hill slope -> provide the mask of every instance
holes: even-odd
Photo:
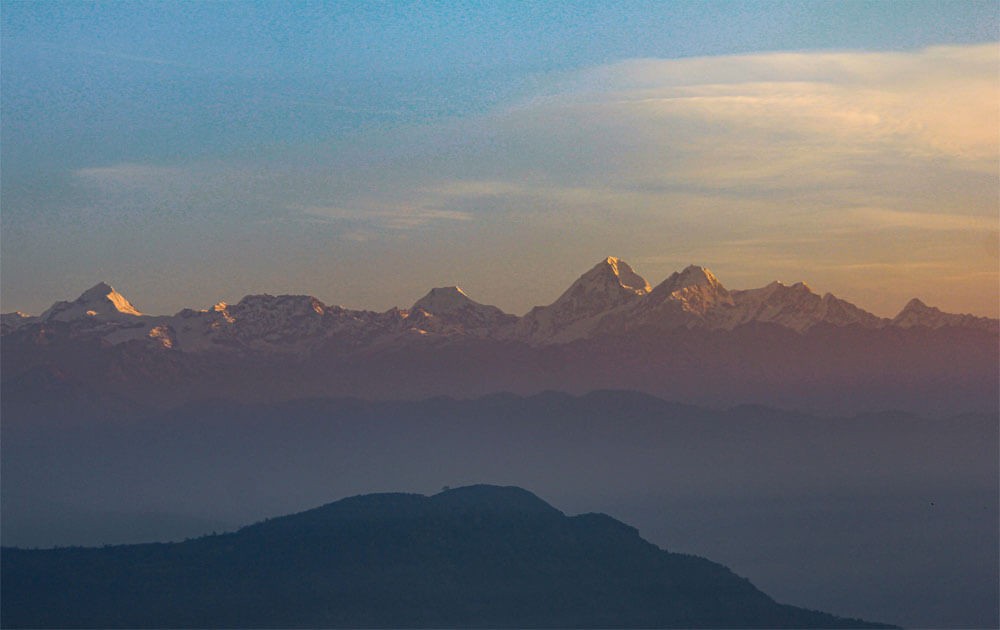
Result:
[[[568,517],[530,493],[515,487],[471,486],[428,497],[412,494],[379,494],[354,497],[302,513],[259,523],[232,533],[179,543],[40,551],[4,549],[2,617],[6,627],[390,627],[886,627],[779,604],[721,565],[693,556],[668,553],[641,539],[636,530],[602,514]]]

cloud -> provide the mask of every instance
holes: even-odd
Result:
[[[489,113],[411,128],[364,134],[356,145],[315,143],[250,167],[209,165],[189,168],[182,178],[177,169],[132,164],[80,169],[76,178],[109,189],[170,188],[160,195],[185,202],[198,197],[245,199],[247,208],[269,205],[268,217],[288,211],[304,220],[321,220],[341,226],[364,224],[372,237],[431,225],[443,228],[471,218],[487,220],[516,216],[523,227],[576,221],[576,227],[598,229],[602,221],[624,228],[640,220],[687,229],[692,240],[748,237],[763,227],[783,230],[893,228],[963,225],[987,230],[996,215],[996,173],[1000,136],[1000,77],[996,45],[933,48],[912,52],[799,52],[682,59],[635,59],[567,74],[520,102]],[[954,207],[956,215],[981,218],[944,220]]]
[[[352,229],[343,234],[351,240],[368,240],[376,235],[374,230],[406,231],[421,227],[429,223],[440,221],[468,221],[473,218],[471,214],[452,210],[408,207],[381,207],[377,209],[368,209],[333,207],[320,207],[313,206],[300,209],[302,213],[307,219],[323,223],[361,227],[366,229]]]
[[[423,188],[420,192],[445,198],[477,198],[503,196],[520,196],[528,193],[528,187],[522,184],[510,182],[483,180],[455,180],[447,181]]]
[[[953,231],[996,232],[999,226],[997,217],[938,213],[911,212],[873,207],[849,209],[843,220],[837,223],[852,223],[855,228],[860,230],[893,229],[897,228],[936,231]]]
[[[688,121],[706,128],[734,131],[746,137],[766,137],[780,145],[810,141],[835,144],[831,147],[858,151],[880,147],[973,161],[995,161],[1000,140],[1000,79],[997,72],[1000,53],[995,43],[979,46],[931,48],[916,52],[878,53],[836,52],[763,54],[674,60],[632,60],[584,71],[566,81],[560,90],[522,106],[588,111],[611,117],[645,121],[641,128],[664,128],[664,123]]]
[[[994,174],[1000,149],[1000,83],[997,45],[932,49],[909,53],[785,53],[673,60],[629,60],[576,73],[484,123],[502,128],[500,144],[520,154],[534,170],[546,168],[591,180],[595,177],[624,186],[700,186],[718,190],[739,189],[741,193],[812,186],[842,186],[872,167],[912,170],[913,164]]]
[[[108,166],[81,168],[74,171],[73,176],[79,181],[105,189],[149,188],[161,186],[165,180],[173,180],[182,174],[182,169],[134,163],[122,163]]]

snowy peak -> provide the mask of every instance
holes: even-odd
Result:
[[[679,272],[675,272],[652,290],[651,295],[652,300],[658,303],[671,297],[680,299],[687,294],[699,294],[704,296],[713,295],[723,296],[723,302],[728,296],[728,292],[712,272],[702,266],[691,265]]]
[[[105,282],[100,282],[89,289],[72,302],[58,302],[40,316],[42,320],[69,321],[87,317],[103,319],[118,319],[122,316],[130,316],[137,317],[143,315],[126,298]]]
[[[76,301],[78,303],[84,303],[96,306],[104,306],[109,303],[115,312],[136,316],[142,315],[124,296],[119,293],[110,285],[104,282],[101,282],[84,292]]]
[[[315,297],[304,295],[285,295],[256,294],[244,296],[235,306],[219,303],[213,308],[207,321],[214,330],[230,338],[239,340],[246,345],[262,341],[272,344],[276,342],[289,343],[323,336],[327,327],[326,316],[328,307]]]
[[[409,312],[408,319],[415,330],[423,333],[454,334],[465,334],[477,337],[491,337],[499,333],[517,321],[517,317],[506,313],[497,307],[479,303],[471,299],[457,286],[432,288],[426,295],[415,303]]]
[[[397,311],[381,314],[365,311],[352,311],[336,306],[329,306],[311,295],[286,295],[252,294],[244,297],[236,304],[219,303],[209,309],[197,311],[189,309],[183,310],[167,321],[177,333],[177,349],[199,352],[216,350],[299,354],[305,356],[328,343],[353,344],[381,333],[397,324],[400,318]]]
[[[624,261],[614,257],[607,257],[581,276],[553,303],[547,306],[534,308],[519,321],[514,336],[532,343],[558,343],[587,336],[597,327],[600,321],[611,312],[636,301],[649,293],[651,286]]]
[[[455,286],[433,288],[412,306],[412,310],[421,309],[429,313],[441,314],[472,306],[481,306],[466,295],[462,289]]]
[[[930,307],[918,298],[913,298],[908,302],[896,317],[894,321],[909,317],[918,317],[924,315],[936,315],[944,313],[935,307]]]
[[[609,256],[597,264],[577,280],[570,288],[580,285],[584,285],[592,287],[599,287],[603,286],[616,287],[633,294],[641,295],[649,292],[650,286],[646,280],[635,272],[628,263],[618,258]]]
[[[755,291],[762,291],[772,295],[778,293],[804,295],[815,295],[810,286],[801,280],[791,285],[787,285],[780,281],[774,281],[769,284]]]
[[[294,315],[322,316],[326,310],[326,305],[316,298],[308,295],[285,295],[273,296],[269,294],[254,294],[245,296],[235,305],[228,305],[224,303],[219,303],[214,307],[214,311],[224,311],[243,312],[264,311],[282,313]]]
[[[691,287],[703,287],[720,288],[721,284],[713,273],[704,267],[694,265],[690,265],[680,272],[675,272],[656,288],[665,287],[669,292]]]
[[[652,309],[669,312],[675,315],[679,312],[702,317],[714,309],[734,304],[730,294],[711,271],[701,266],[691,265],[681,271],[674,273],[652,290],[648,299],[648,303],[643,310]]]
[[[917,298],[913,298],[892,321],[892,325],[902,328],[908,328],[919,327],[935,329],[950,326],[972,328],[990,331],[996,331],[1000,326],[998,320],[966,314],[958,314],[946,313],[935,307],[929,306]]]
[[[829,293],[822,296],[815,293],[802,281],[789,286],[777,281],[760,288],[732,292],[735,307],[727,316],[724,327],[730,328],[750,322],[773,323],[802,333],[819,323],[826,323],[839,326],[858,325],[868,328],[877,328],[886,324],[884,320],[856,306]]]
[[[799,307],[804,303],[810,303],[820,299],[805,283],[799,282],[789,286],[777,280],[757,289],[737,290],[731,292],[736,305],[748,307],[751,315],[755,319],[771,308],[781,308],[789,306]]]
[[[611,274],[623,288],[633,291],[638,294],[648,293],[651,287],[647,281],[641,276],[636,273],[628,263],[615,257],[608,256],[603,262],[598,264],[593,270],[602,270]]]
[[[649,292],[650,286],[646,280],[634,272],[629,264],[614,257],[608,257],[600,262],[579,278],[548,308],[558,308],[583,313],[591,314],[617,306]]]
[[[102,281],[82,293],[77,299],[77,301],[91,301],[98,300],[108,295],[114,291],[113,287],[107,283]]]

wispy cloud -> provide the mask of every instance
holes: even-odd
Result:
[[[917,151],[967,159],[995,159],[998,149],[1000,81],[997,75],[1000,52],[995,44],[977,46],[932,48],[911,53],[782,53],[672,60],[632,60],[585,71],[567,81],[564,92],[527,105],[574,109],[582,96],[584,107],[600,113],[657,120],[684,118],[747,133],[768,131],[772,141],[818,138],[864,146],[876,141]]]
[[[73,175],[77,180],[103,188],[130,188],[160,186],[167,180],[175,178],[182,173],[182,169],[144,164],[128,163],[123,163],[114,165],[84,168],[74,171]]]
[[[933,49],[909,53],[792,53],[672,60],[632,60],[576,73],[541,96],[513,107],[499,123],[509,128],[523,154],[548,156],[556,165],[576,162],[578,176],[647,187],[698,186],[747,194],[826,188],[850,189],[874,172],[884,172],[883,188],[901,185],[924,169],[970,171],[994,175],[1000,150],[1000,61],[996,45]],[[593,156],[609,156],[599,166]],[[879,192],[874,185],[864,193]]]
[[[343,233],[352,240],[368,240],[376,235],[375,231],[406,231],[415,229],[433,222],[446,221],[470,221],[473,217],[470,213],[451,210],[403,206],[397,207],[383,207],[375,209],[309,206],[301,209],[302,215],[308,220],[328,224],[354,226]]]
[[[529,187],[522,183],[509,182],[496,180],[450,180],[421,188],[421,193],[447,198],[475,198],[505,196],[521,196],[529,193]]]
[[[195,71],[205,71],[202,67],[179,62],[163,57],[145,54],[137,54],[130,52],[117,51],[90,47],[71,47],[44,41],[31,41],[16,37],[8,37],[8,43],[23,46],[30,46],[66,55],[96,57],[148,65],[165,66]]]
[[[1000,226],[1000,216],[972,216],[960,214],[913,212],[874,207],[863,207],[849,209],[839,223],[847,223],[860,230],[891,229],[908,229],[938,231],[953,231],[996,232]]]

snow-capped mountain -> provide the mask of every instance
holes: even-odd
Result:
[[[140,343],[153,347],[194,353],[213,352],[308,354],[331,344],[347,348],[390,343],[428,334],[450,337],[488,337],[513,325],[519,319],[495,307],[474,302],[457,287],[435,288],[408,310],[393,309],[383,312],[347,309],[340,306],[329,306],[311,295],[247,295],[234,305],[220,302],[207,309],[185,309],[172,316],[143,315],[123,296],[103,281],[74,300],[57,302],[38,318],[18,313],[3,314],[3,335],[33,324],[66,323],[74,336],[99,337],[104,344]]]
[[[71,302],[61,301],[54,304],[39,317],[43,321],[71,321],[92,318],[102,321],[121,321],[125,319],[142,315],[127,299],[106,283],[100,282],[83,293],[75,300]]]
[[[495,307],[482,305],[470,299],[460,287],[451,286],[449,287],[440,287],[432,289],[412,306],[412,310],[421,309],[427,312],[440,315],[468,309],[490,311],[501,310]]]
[[[27,327],[64,322],[78,335],[98,335],[106,345],[140,341],[153,347],[189,352],[219,351],[309,353],[330,345],[354,348],[400,342],[425,335],[447,339],[476,338],[516,341],[535,346],[555,345],[597,337],[627,335],[635,331],[684,329],[729,330],[751,323],[771,324],[802,333],[819,324],[876,329],[886,327],[935,329],[947,326],[997,331],[997,320],[969,315],[947,314],[914,298],[893,320],[881,318],[829,293],[821,296],[801,282],[789,286],[776,281],[757,289],[728,290],[710,270],[694,264],[669,276],[654,288],[625,261],[609,256],[582,275],[550,305],[536,307],[520,318],[471,299],[457,286],[433,288],[407,310],[393,309],[381,313],[327,305],[311,295],[248,295],[235,304],[220,303],[203,310],[185,309],[172,316],[146,316],[108,283],[100,282],[74,300],[57,302],[38,317],[17,313],[3,314],[2,331],[5,336]]]
[[[625,262],[615,257],[609,257],[600,262],[574,282],[556,301],[547,306],[536,307],[522,317],[510,334],[513,338],[531,343],[561,343],[587,337],[601,326],[602,321],[621,309],[635,303],[650,292],[650,285]]]
[[[815,293],[802,281],[789,286],[776,281],[762,288],[731,292],[735,304],[722,326],[729,328],[751,322],[762,322],[773,323],[802,332],[819,323],[826,323],[838,326],[857,325],[867,328],[878,328],[886,325],[887,321],[829,293],[821,297]]]
[[[461,288],[454,286],[433,288],[412,306],[407,315],[413,326],[425,332],[444,334],[464,334],[479,337],[492,336],[517,322],[518,317],[504,312],[496,306],[481,304],[468,297]]]
[[[700,266],[690,265],[680,272],[675,272],[617,318],[624,320],[627,328],[633,329],[645,327],[665,328],[698,327],[715,327],[720,314],[733,306],[733,300],[729,292],[710,271]]]
[[[634,325],[646,323],[672,327],[681,326],[731,330],[741,325],[752,323],[770,323],[801,332],[821,323],[843,326],[856,325],[866,328],[881,328],[887,321],[829,293],[821,297],[802,282],[789,286],[777,281],[757,289],[728,291],[709,270],[698,266],[690,266],[681,272],[673,274],[651,292],[645,303],[637,307],[632,317]]]
[[[665,280],[650,293],[648,300],[654,308],[672,303],[682,311],[703,317],[710,312],[733,304],[732,297],[710,270],[692,264],[680,272],[676,272]]]
[[[172,340],[169,347],[188,352],[228,351],[243,352],[273,352],[305,355],[331,344],[354,346],[368,342],[376,338],[400,332],[406,325],[406,313],[395,309],[382,313],[348,309],[338,306],[329,306],[313,296],[256,294],[246,296],[236,304],[218,303],[211,308],[202,310],[184,309],[174,316],[150,318],[150,337],[157,333]],[[105,338],[113,344],[130,340],[125,334],[118,332]]]
[[[709,269],[693,265],[673,274],[653,288],[624,261],[607,257],[581,276],[550,305],[536,307],[520,318],[471,299],[458,287],[435,287],[409,308],[375,312],[327,305],[315,297],[302,295],[249,295],[237,302],[163,316],[144,315],[107,283],[100,283],[72,301],[58,302],[37,317],[11,312],[2,317],[3,392],[6,400],[45,401],[57,390],[95,400],[89,392],[164,405],[222,395],[261,401],[303,396],[416,397],[478,395],[500,391],[526,393],[549,389],[576,391],[609,388],[632,389],[687,402],[716,405],[749,402],[844,410],[899,408],[993,409],[998,398],[998,320],[946,313],[913,300],[894,320],[880,318],[834,295],[818,295],[802,282],[789,286],[776,282],[757,289],[728,290]],[[60,373],[60,387],[41,387],[38,375]]]
[[[881,328],[889,322],[829,293],[821,297],[802,282],[789,286],[776,281],[759,289],[729,291],[710,270],[695,264],[673,274],[651,290],[645,285],[643,290],[622,294],[622,300],[603,308],[600,302],[593,310],[564,308],[563,312],[587,314],[575,320],[570,317],[551,317],[545,321],[549,326],[534,326],[530,336],[523,335],[531,318],[538,319],[560,304],[535,309],[519,323],[518,332],[528,341],[541,344],[561,343],[589,337],[595,334],[618,334],[645,329],[664,330],[683,328],[698,328],[712,330],[731,330],[741,325],[752,323],[770,323],[794,330],[801,333],[820,323],[842,326],[856,325],[866,328]],[[573,287],[588,286],[595,269],[576,282]],[[619,268],[625,264],[618,260]]]
[[[902,328],[924,327],[925,328],[936,329],[949,326],[979,329],[994,332],[998,330],[999,320],[966,314],[954,314],[946,313],[935,307],[928,306],[915,297],[891,321],[892,325]]]

